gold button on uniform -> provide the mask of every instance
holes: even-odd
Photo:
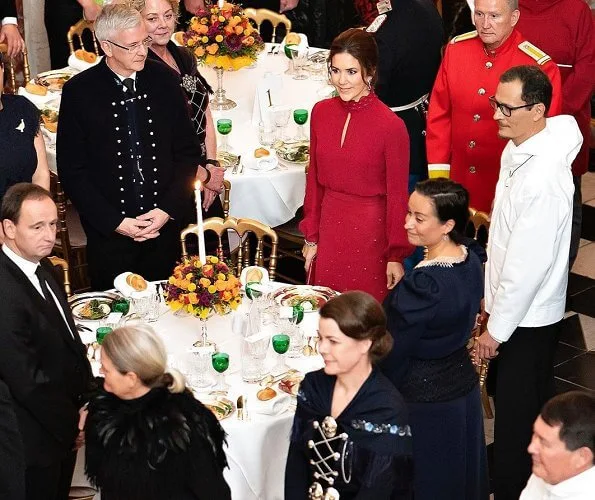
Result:
[[[489,62],[486,62],[485,66],[487,69],[491,69],[493,65],[492,62],[488,61]]]
[[[479,96],[480,95],[484,95],[486,91],[485,90],[484,88],[480,88],[478,91]]]
[[[475,147],[476,145],[475,141],[471,140],[469,143],[469,148],[471,148],[471,149]]]
[[[471,173],[475,173],[476,171],[476,167],[474,166],[470,166],[469,168],[469,172]]]
[[[480,120],[480,116],[479,114],[475,114],[473,117],[473,120],[476,122]]]

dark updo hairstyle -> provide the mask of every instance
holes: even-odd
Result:
[[[332,42],[328,59],[329,73],[333,58],[336,54],[347,53],[356,59],[359,63],[362,70],[362,79],[367,83],[366,78],[371,77],[371,86],[374,86],[377,80],[378,54],[378,48],[374,36],[364,30],[352,28],[339,34]]]
[[[449,238],[456,244],[461,244],[465,237],[465,231],[469,217],[469,195],[467,190],[460,184],[445,178],[436,178],[419,182],[414,186],[417,193],[430,199],[434,207],[435,214],[442,224],[452,219],[455,224],[451,232],[448,233]]]
[[[361,291],[348,291],[328,301],[320,310],[320,317],[334,320],[343,334],[356,340],[371,340],[372,342],[369,352],[371,362],[376,363],[388,354],[392,348],[393,338],[387,330],[387,323],[385,314],[381,305],[370,295]]]

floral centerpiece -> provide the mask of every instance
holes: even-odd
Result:
[[[228,265],[217,257],[211,256],[206,256],[206,263],[202,265],[198,255],[185,258],[177,265],[164,288],[166,304],[174,311],[184,311],[195,316],[204,321],[213,313],[224,315],[237,308],[241,301],[240,291],[241,283],[230,269]],[[202,336],[203,345],[207,345],[206,328],[203,322]]]
[[[229,109],[235,107],[235,102],[225,98],[225,92],[222,87],[223,70],[238,70],[255,62],[259,53],[264,49],[264,43],[257,30],[253,27],[240,6],[230,3],[220,1],[219,5],[209,5],[205,8],[197,11],[195,16],[190,20],[188,29],[181,37],[181,43],[192,51],[200,63],[215,68],[218,79],[218,85],[214,101],[214,109]]]

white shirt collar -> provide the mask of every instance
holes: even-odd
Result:
[[[27,277],[30,278],[35,275],[39,263],[34,263],[22,257],[17,254],[5,244],[3,244],[2,249],[7,257],[16,264]]]
[[[561,499],[568,495],[592,491],[595,486],[595,466],[593,466],[579,474],[557,484],[553,485],[544,482],[546,490],[550,492],[550,494],[559,496]]]

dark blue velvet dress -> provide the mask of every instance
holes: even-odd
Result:
[[[477,245],[470,243],[468,254],[462,259],[423,261],[405,276],[385,302],[390,332],[394,339],[393,349],[380,367],[401,392],[408,405],[413,438],[415,500],[484,500],[489,498],[486,453],[481,402],[477,375],[467,352],[466,347],[483,294],[483,273],[482,264],[485,254]]]

